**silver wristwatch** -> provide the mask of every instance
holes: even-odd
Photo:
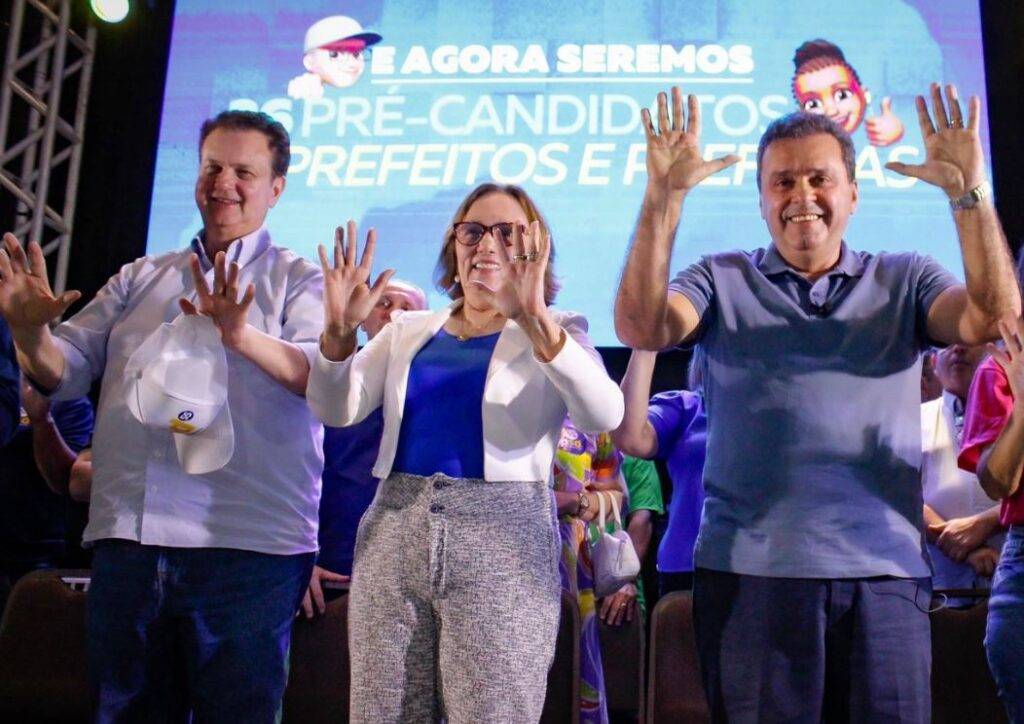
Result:
[[[949,202],[952,210],[955,211],[975,208],[980,202],[991,196],[992,190],[989,183],[986,181],[975,187],[959,198],[953,199]]]

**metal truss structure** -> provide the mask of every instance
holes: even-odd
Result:
[[[72,0],[13,0],[10,27],[0,86],[0,188],[14,196],[17,207],[13,232],[21,241],[37,240],[47,256],[56,256],[56,267],[51,263],[53,288],[59,295],[66,287],[72,229],[95,44],[95,28],[83,17],[84,33],[72,28]]]

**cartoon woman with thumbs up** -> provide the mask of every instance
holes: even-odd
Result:
[[[846,132],[852,134],[864,120],[869,142],[875,146],[888,146],[900,140],[904,133],[904,126],[892,110],[890,97],[881,101],[881,114],[864,119],[871,100],[870,92],[861,83],[856,71],[847,62],[841,49],[829,41],[818,39],[804,42],[794,54],[795,71],[792,83],[792,91],[800,108],[808,112],[826,115],[843,127]]]

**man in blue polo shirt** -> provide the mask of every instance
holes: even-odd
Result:
[[[916,102],[927,157],[922,165],[887,164],[889,169],[940,187],[949,196],[968,283],[964,286],[930,258],[912,253],[871,255],[848,248],[842,237],[858,201],[853,146],[847,134],[825,117],[794,113],[770,124],[757,150],[760,209],[773,242],[765,249],[709,255],[669,280],[669,260],[684,198],[701,180],[739,160],[734,156],[704,161],[699,144],[700,120],[696,98],[690,95],[685,115],[679,90],[658,97],[658,130],[645,110],[648,186],[616,301],[617,334],[629,346],[648,350],[695,343],[706,353],[704,385],[708,427],[704,510],[695,553],[694,617],[705,688],[716,721],[929,720],[930,712],[929,564],[924,548],[920,481],[920,353],[931,342],[977,344],[998,336],[998,319],[1020,315],[1020,298],[1007,245],[990,198],[978,130],[980,102],[972,97],[966,124],[954,87],[931,86],[934,125],[923,97]]]

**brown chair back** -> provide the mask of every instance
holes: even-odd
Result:
[[[347,632],[348,618],[348,595],[327,602],[325,613],[308,620],[303,615],[295,620],[292,630],[289,675],[283,702],[283,721],[307,724],[336,724],[349,720],[350,666]]]
[[[94,700],[87,673],[86,636],[86,593],[72,589],[61,580],[62,576],[88,577],[89,571],[34,571],[19,580],[11,591],[0,625],[0,720],[12,722],[18,721],[87,722],[92,718]]]
[[[642,617],[637,613],[632,621],[624,621],[620,626],[610,626],[599,620],[599,634],[607,702],[610,718],[617,721],[643,721],[645,668],[645,629]]]
[[[289,679],[283,702],[283,721],[307,724],[344,722],[348,720],[350,675],[347,632],[348,599],[346,595],[328,603],[326,613],[311,620],[297,618],[293,626],[291,646]],[[579,654],[580,618],[575,599],[563,593],[560,625],[553,663],[548,675],[548,689],[541,722],[552,723],[579,722]]]
[[[1007,722],[1007,717],[989,669],[983,643],[989,602],[984,597],[977,605],[966,609],[940,609],[930,614],[932,638],[932,720],[934,724],[969,722]]]
[[[553,663],[548,673],[546,698],[541,718],[541,724],[575,724],[579,721],[580,687],[579,679],[580,671],[580,655],[579,646],[581,627],[581,620],[577,602],[573,596],[563,591],[562,595],[561,616]]]
[[[650,724],[674,723],[683,721],[696,723],[711,721],[702,685],[692,619],[692,595],[688,592],[673,592],[661,598],[651,615],[650,665],[648,675],[646,721]]]

